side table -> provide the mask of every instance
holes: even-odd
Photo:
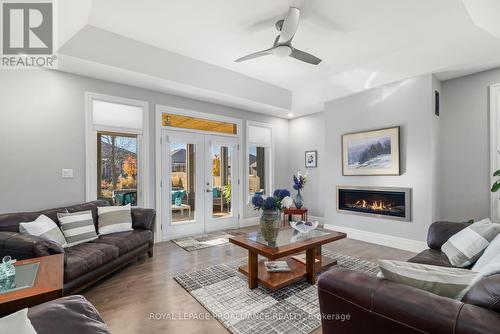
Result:
[[[283,218],[283,226],[286,226],[288,222],[292,221],[294,215],[297,216],[301,216],[301,220],[306,221],[307,221],[308,217],[308,209],[306,208],[299,208],[301,209],[295,208],[290,208],[288,209],[284,209],[283,212],[284,217]]]

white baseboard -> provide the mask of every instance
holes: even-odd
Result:
[[[348,238],[372,243],[385,246],[404,250],[412,252],[418,253],[428,248],[427,244],[425,242],[377,233],[356,229],[333,225],[329,224],[325,224],[324,228],[337,231],[339,232],[346,233]],[[319,221],[321,219],[315,219]]]

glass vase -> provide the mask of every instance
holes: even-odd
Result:
[[[10,256],[6,256],[2,259],[2,263],[0,265],[0,291],[5,291],[11,289],[15,287],[15,268],[13,264],[13,262]]]
[[[273,246],[276,244],[276,240],[278,235],[281,223],[281,218],[279,210],[263,210],[260,219],[260,229],[262,236],[269,246]]]
[[[297,194],[295,197],[294,204],[295,202],[295,207],[298,209],[302,208],[303,204],[303,199],[301,195],[300,190],[299,191],[298,189]]]

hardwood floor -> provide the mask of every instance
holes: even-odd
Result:
[[[247,256],[247,251],[233,244],[223,245],[191,252],[187,252],[170,241],[156,244],[153,258],[144,257],[83,292],[84,296],[96,307],[112,332],[117,334],[154,333],[184,334],[197,333],[229,333],[217,320],[210,318],[206,320],[190,319],[182,319],[184,314],[207,314],[206,310],[172,278],[177,275]],[[324,246],[324,248],[367,260],[374,261],[381,259],[407,260],[415,254],[409,252],[350,239],[343,239]],[[150,319],[150,313],[161,314],[166,318],[160,320]],[[321,328],[313,333],[321,333]]]

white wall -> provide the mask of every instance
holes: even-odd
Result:
[[[439,211],[439,219],[457,221],[490,217],[490,174],[489,141],[489,86],[500,82],[500,69],[496,69],[442,82],[442,104],[440,120],[441,124],[440,139],[441,144],[440,149],[439,176],[441,184],[439,195],[440,200]]]
[[[159,104],[268,123],[272,124],[276,141],[275,160],[276,168],[275,183],[278,188],[290,184],[288,174],[282,171],[288,171],[288,121],[286,120],[228,107],[89,78],[54,71],[28,70],[26,71],[2,71],[0,78],[0,115],[0,213],[42,209],[84,202],[84,168],[85,164],[84,143],[85,136],[84,127],[85,104],[84,93],[88,91],[147,101],[150,105],[150,158],[154,159],[155,141],[154,112],[155,104]],[[155,197],[155,182],[154,163],[150,163],[150,199],[153,206]],[[75,179],[61,179],[61,168],[74,168]],[[253,215],[252,209],[244,207],[244,217]],[[243,176],[241,176],[245,195],[248,191]],[[246,152],[244,141],[242,149]]]
[[[325,213],[325,204],[326,206],[325,196],[321,196],[325,189],[321,182],[328,174],[326,169],[325,142],[325,113],[318,113],[312,115],[298,118],[291,120],[289,124],[289,166],[288,173],[289,177],[287,189],[290,189],[295,194],[292,187],[293,182],[290,176],[300,170],[305,172],[305,151],[312,150],[318,151],[318,168],[309,168],[309,177],[308,182],[301,193],[304,199],[304,206],[309,209],[309,214],[318,217],[324,217]]]
[[[403,81],[341,99],[328,102],[323,113],[297,119],[290,122],[290,155],[292,159],[290,165],[292,170],[303,163],[302,153],[306,149],[317,149],[321,152],[317,174],[312,176],[308,186],[311,192],[305,194],[306,205],[313,208],[312,214],[322,216],[322,209],[314,207],[315,203],[321,203],[327,224],[421,241],[426,240],[427,230],[433,219],[433,201],[435,189],[433,187],[436,139],[433,127],[437,127],[433,106],[433,88],[438,88],[439,82],[429,75]],[[391,126],[401,126],[401,176],[342,176],[341,147],[341,136],[345,133],[382,128]],[[413,189],[413,222],[404,222],[343,214],[336,211],[336,185],[409,187]]]

